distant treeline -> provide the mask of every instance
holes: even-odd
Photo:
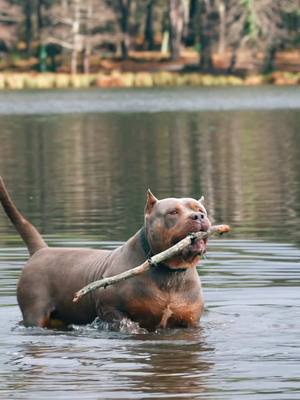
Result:
[[[187,49],[199,53],[198,70],[205,72],[213,72],[217,67],[214,62],[214,54],[227,59],[226,69],[230,74],[237,69],[237,56],[244,52],[248,54],[247,65],[248,69],[259,69],[266,73],[274,70],[277,53],[286,50],[299,50],[300,36],[300,0],[0,0],[0,69],[19,68],[25,70],[56,71],[85,72],[96,71],[100,59],[107,58],[127,60],[133,51],[135,55],[162,53],[162,58],[158,62],[167,58],[173,61],[180,60]]]

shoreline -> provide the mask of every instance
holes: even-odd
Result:
[[[234,75],[215,75],[211,74],[194,72],[188,73],[162,71],[156,72],[125,72],[113,71],[109,73],[79,74],[73,75],[65,73],[6,72],[0,73],[0,90],[46,89],[71,88],[130,88],[173,87],[189,86],[193,87],[210,86],[249,86],[272,85],[282,86],[285,85],[295,86],[300,84],[300,72],[290,72],[278,71],[265,75],[260,74],[241,77]]]

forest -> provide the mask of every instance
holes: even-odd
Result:
[[[298,72],[300,64],[299,46],[300,42],[300,0],[0,0],[0,70],[4,71],[68,73],[74,74],[79,73],[88,74],[106,70],[120,69],[124,71],[153,71],[160,70],[211,73],[240,74],[252,72],[267,73],[277,70]]]

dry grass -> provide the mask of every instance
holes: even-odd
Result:
[[[275,84],[278,85],[298,85],[300,82],[300,72],[296,73],[288,72],[277,72],[267,75],[249,75],[245,78],[228,75],[215,75],[196,73],[185,73],[161,71],[162,72],[122,72],[114,71],[110,73],[84,74],[71,75],[64,73],[17,73],[13,72],[0,73],[0,89],[10,89],[14,90],[29,89],[75,88],[82,88],[97,87],[101,88],[120,87],[155,87],[178,86],[224,86],[247,85]]]

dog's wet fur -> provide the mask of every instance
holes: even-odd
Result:
[[[142,263],[150,256],[168,248],[182,239],[190,232],[207,231],[211,225],[202,202],[191,198],[169,198],[158,200],[149,190],[147,194],[144,226],[123,245],[112,251],[81,248],[51,248],[47,246],[39,232],[23,217],[14,204],[1,178],[0,179],[0,200],[6,213],[23,239],[28,248],[30,257],[23,269],[17,288],[17,298],[23,317],[24,326],[37,326],[47,328],[62,328],[72,324],[84,324],[92,322],[96,317],[108,322],[128,318],[138,323],[143,328],[150,330],[168,327],[192,327],[198,324],[204,304],[200,281],[196,268],[207,245],[206,240],[199,240],[188,247],[178,256],[174,257],[142,274],[104,289],[98,289],[88,294],[77,303],[72,301],[75,292],[93,281],[118,274]]]

